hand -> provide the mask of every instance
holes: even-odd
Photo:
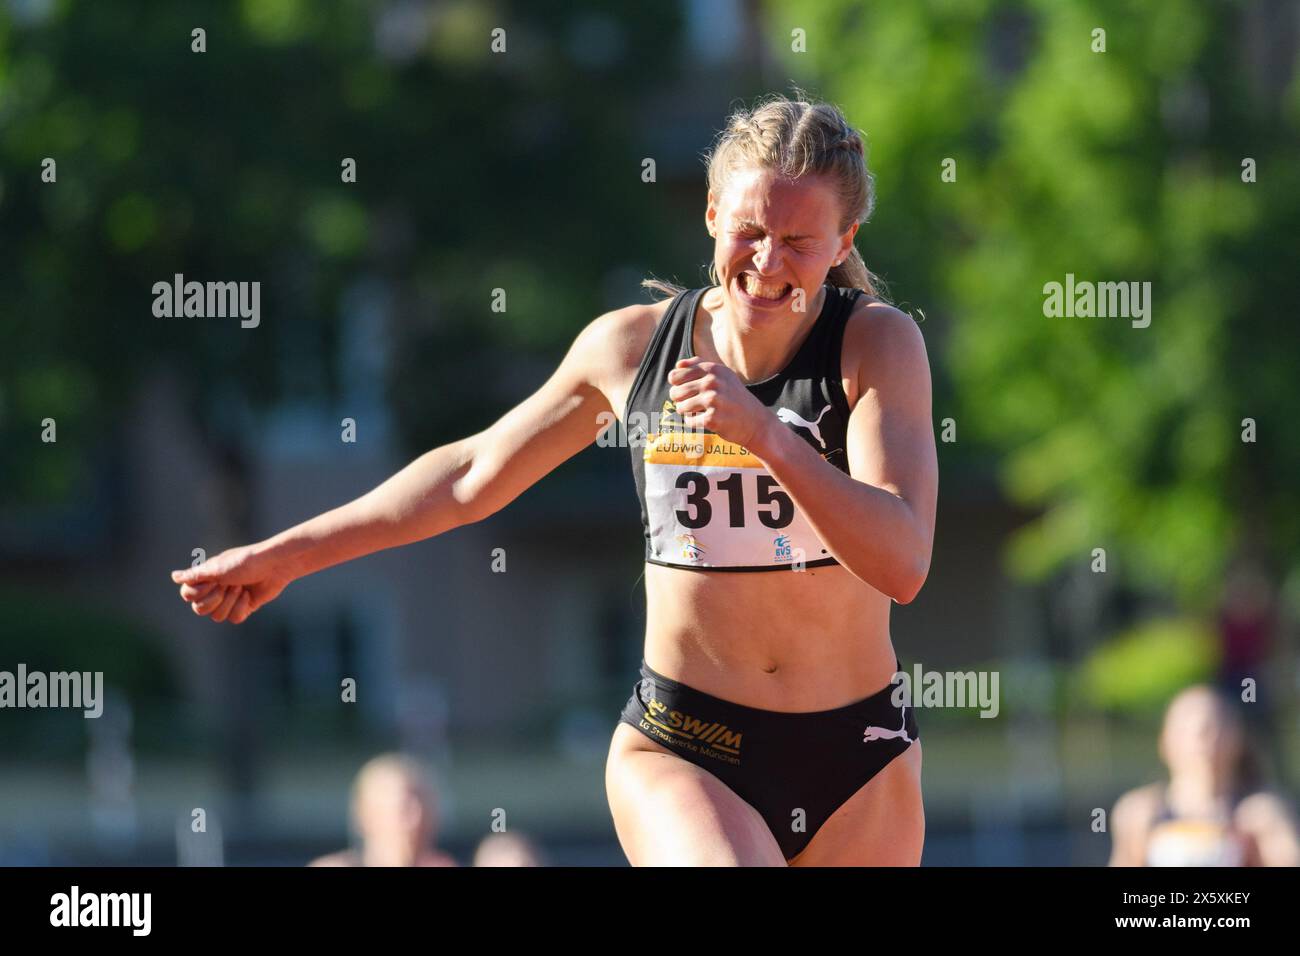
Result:
[[[668,375],[670,398],[688,426],[707,429],[755,453],[775,418],[747,389],[733,370],[720,363],[707,361],[697,356],[678,361]]]
[[[180,584],[180,597],[189,603],[196,614],[210,617],[217,622],[242,623],[254,612],[278,596],[294,577],[290,568],[265,552],[257,552],[253,547],[245,546],[225,551],[195,567],[171,572],[172,582]]]

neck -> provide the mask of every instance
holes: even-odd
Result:
[[[701,299],[702,315],[698,316],[693,351],[704,358],[720,362],[737,373],[747,383],[764,380],[781,371],[790,361],[821,313],[825,304],[826,288],[824,284],[811,297],[804,312],[790,312],[757,324],[750,322],[733,311],[728,297],[717,287]]]
[[[1195,806],[1210,803],[1228,797],[1232,788],[1232,782],[1227,776],[1214,772],[1213,768],[1197,766],[1188,768],[1171,778],[1169,788],[1171,802]]]

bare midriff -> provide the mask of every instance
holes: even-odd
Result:
[[[897,666],[889,631],[890,599],[838,565],[774,572],[732,572],[688,570],[647,564],[645,574],[647,598],[647,630],[644,657],[650,669],[702,692],[743,705],[774,711],[807,712],[833,709],[858,701],[888,686]]]

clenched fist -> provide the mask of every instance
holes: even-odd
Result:
[[[294,576],[282,563],[247,546],[226,550],[196,567],[171,572],[172,582],[180,584],[180,597],[190,604],[196,614],[211,617],[213,621],[240,624],[254,612],[278,596]]]
[[[751,394],[735,372],[724,364],[695,357],[679,360],[668,375],[671,399],[689,427],[711,431],[755,453],[775,418],[769,410]]]

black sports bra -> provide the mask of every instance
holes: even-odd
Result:
[[[687,427],[669,397],[668,374],[678,360],[692,356],[694,316],[707,287],[683,292],[674,298],[652,336],[631,389],[624,414],[645,535],[647,562],[666,566],[721,571],[780,571],[838,563],[764,466],[748,450],[709,431]],[[767,379],[746,385],[752,394],[831,463],[848,473],[845,440],[849,409],[842,385],[840,356],[845,325],[861,290],[826,286],[823,309],[803,342],[784,370]]]

